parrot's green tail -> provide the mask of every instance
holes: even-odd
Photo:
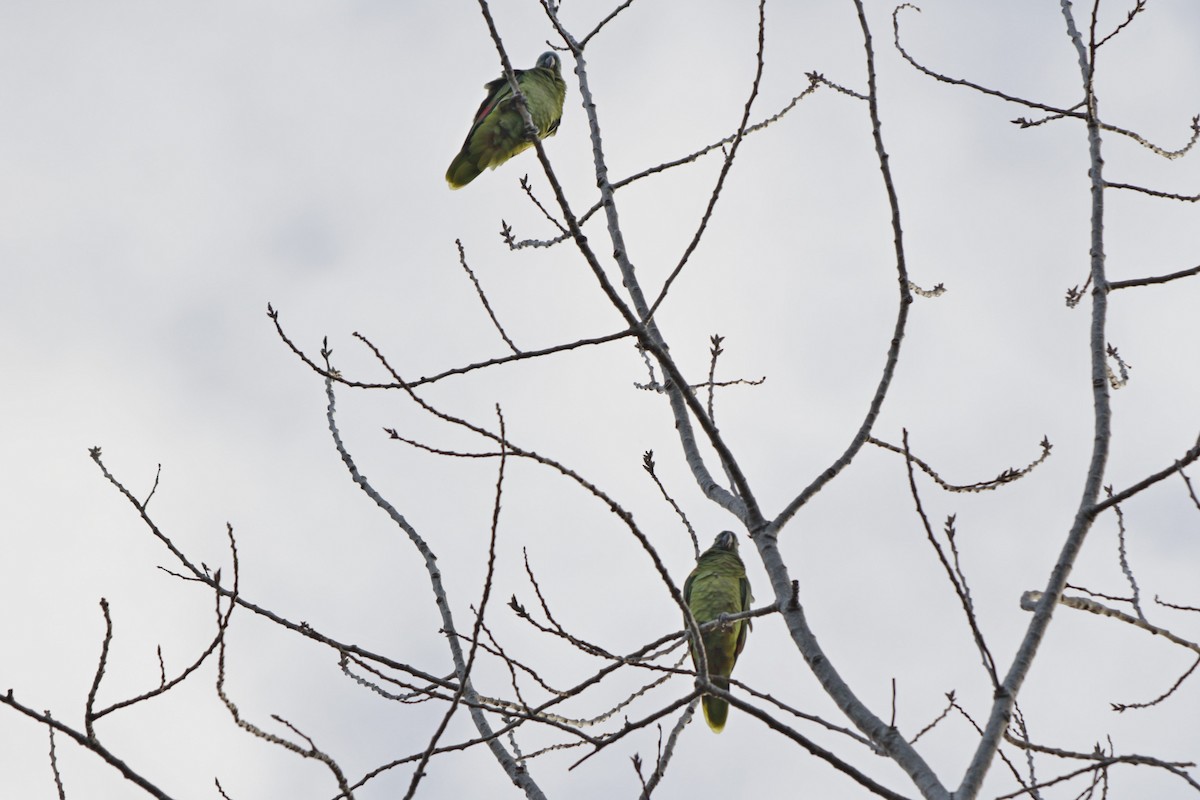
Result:
[[[446,174],[446,179],[451,189],[458,189],[468,184],[481,173],[481,169],[468,152],[468,147],[464,146],[463,150],[456,157],[451,164]]]
[[[705,695],[702,699],[702,707],[707,724],[716,733],[722,732],[727,720],[729,707],[726,701],[716,697]],[[727,677],[713,675],[709,677],[712,683],[719,688],[727,691],[729,687],[729,681]]]

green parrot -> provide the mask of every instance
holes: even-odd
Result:
[[[522,117],[513,102],[513,90],[506,77],[502,76],[484,85],[487,95],[476,114],[471,128],[460,151],[447,169],[446,180],[453,190],[468,184],[486,168],[493,169],[533,145],[526,137]],[[547,52],[541,55],[533,69],[515,71],[517,81],[526,100],[531,117],[541,139],[554,135],[560,122],[566,89],[561,73],[561,60],[555,52]]]
[[[717,535],[713,545],[698,557],[696,566],[684,583],[683,596],[697,622],[701,624],[718,618],[723,614],[733,614],[749,610],[753,599],[743,563],[738,554],[737,536],[731,531],[724,531]],[[701,636],[705,651],[710,681],[717,686],[728,691],[729,678],[738,656],[743,649],[750,626],[748,618],[706,629]],[[711,729],[718,734],[724,729],[728,713],[728,702],[715,697],[703,696],[702,702],[705,718]],[[694,645],[692,651],[693,661],[698,661]]]

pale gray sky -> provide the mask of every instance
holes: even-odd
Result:
[[[510,253],[498,235],[503,218],[525,239],[554,233],[516,184],[527,172],[544,203],[552,198],[530,153],[452,193],[442,179],[499,60],[473,2],[37,2],[9,0],[0,7],[0,357],[7,376],[0,394],[0,689],[78,726],[104,631],[98,598],[109,598],[116,630],[101,703],[141,692],[158,682],[157,644],[171,672],[192,658],[211,633],[211,598],[155,568],[172,562],[86,455],[101,445],[109,468],[143,498],[163,465],[152,509],[157,523],[197,560],[228,569],[224,523],[236,528],[245,595],[288,616],[436,673],[451,670],[417,553],[348,479],[325,429],[322,383],[279,342],[264,311],[273,303],[290,335],[314,356],[327,334],[342,372],[367,381],[386,377],[351,333],[367,334],[409,378],[505,353],[457,261],[457,237],[510,335],[526,350],[620,328],[584,263],[566,247]],[[1063,293],[1087,277],[1088,205],[1084,129],[1062,121],[1023,131],[1007,121],[1031,111],[920,76],[891,49],[890,4],[871,3],[885,134],[899,191],[913,281],[948,293],[915,303],[898,374],[875,434],[896,443],[907,426],[915,450],[955,482],[974,482],[1034,459],[1043,434],[1056,445],[1051,459],[1024,482],[981,497],[922,492],[934,525],[956,512],[962,558],[994,653],[1005,668],[1027,621],[1019,593],[1042,586],[1076,506],[1091,438],[1086,342],[1090,308],[1065,309]],[[896,310],[891,233],[863,103],[822,89],[772,128],[745,141],[707,235],[657,317],[679,361],[702,380],[711,333],[727,336],[720,375],[768,380],[722,393],[716,414],[770,514],[844,450],[878,381]],[[860,695],[884,714],[897,679],[897,724],[910,737],[939,712],[949,690],[982,719],[991,694],[953,596],[914,516],[900,457],[869,449],[788,528],[783,541],[818,636]],[[632,388],[647,375],[633,346],[623,342],[444,382],[425,397],[488,426],[500,402],[513,440],[576,467],[633,511],[681,582],[692,566],[690,541],[639,465],[646,449],[705,541],[734,521],[703,500],[685,471],[664,399]],[[754,3],[641,1],[589,45],[587,56],[613,178],[680,156],[733,132],[754,73]],[[649,562],[607,509],[559,478],[518,462],[506,486],[493,614],[497,635],[563,685],[597,666],[533,634],[502,607],[512,593],[534,602],[520,562],[523,547],[565,625],[615,651],[629,651],[680,624]],[[1108,703],[1146,701],[1170,686],[1191,659],[1136,629],[1063,610],[1021,698],[1032,737],[1084,752],[1110,734],[1118,750],[1192,760],[1200,737],[1194,677],[1170,706],[1116,716]],[[460,626],[479,599],[496,464],[437,460],[385,439],[384,425],[441,447],[486,448],[424,416],[399,394],[340,390],[340,427],[362,470],[429,540],[444,570]],[[230,692],[258,725],[279,713],[336,756],[352,776],[424,746],[441,710],[392,706],[340,677],[334,657],[241,614],[230,631]],[[330,798],[336,790],[324,770],[238,732],[214,696],[211,664],[169,696],[103,720],[96,729],[113,750],[177,798],[215,798],[214,775],[234,798]],[[1200,279],[1112,295],[1110,339],[1135,370],[1116,398],[1110,481],[1119,488],[1171,463],[1197,436]],[[901,18],[909,51],[933,69],[1063,107],[1081,96],[1076,61],[1055,0],[987,4],[932,0]],[[1175,149],[1200,107],[1200,11],[1191,0],[1158,0],[1101,53],[1100,103],[1107,120]],[[857,786],[735,711],[720,738],[692,723],[661,796],[860,797]],[[777,112],[814,71],[861,92],[862,42],[851,2],[768,3],[767,68],[754,119]],[[1175,478],[1126,506],[1130,557],[1148,596],[1199,605],[1200,517]],[[691,237],[720,164],[713,156],[619,193],[629,250],[647,286],[658,287]],[[1113,279],[1172,272],[1200,261],[1195,207],[1110,191],[1107,246]],[[531,772],[554,798],[636,797],[630,754],[654,761],[651,730],[566,773],[573,751],[534,760]],[[774,618],[759,621],[734,676],[840,723]],[[0,797],[53,797],[44,728],[0,708]],[[595,202],[591,149],[568,56],[562,128],[546,145],[576,211]],[[1117,136],[1105,138],[1108,177],[1188,194],[1200,190],[1197,155],[1170,163]],[[421,797],[517,797],[483,750],[433,761]],[[503,0],[492,9],[517,67],[529,67],[554,36],[535,0]],[[113,769],[59,737],[59,758],[69,798],[141,798]],[[1094,529],[1073,579],[1101,592],[1128,594],[1117,563],[1115,523],[1107,516]],[[975,737],[956,719],[924,739],[924,754],[954,785]],[[1113,775],[1117,797],[1183,797],[1180,781],[1129,768]],[[580,33],[614,3],[565,0],[562,18]],[[890,763],[862,758],[862,768],[899,791],[915,794]],[[1148,607],[1152,620],[1197,640],[1197,621]],[[398,769],[361,796],[396,797],[410,777]],[[634,715],[688,691],[680,679],[633,710]],[[745,547],[759,601],[768,601],[765,575]],[[596,714],[608,695],[572,705],[571,714]],[[482,690],[505,691],[504,673],[481,675]],[[612,251],[596,223],[587,229],[600,254]],[[520,744],[528,753],[548,741],[534,730]],[[447,737],[473,734],[461,719]],[[1109,26],[1128,9],[1111,3]]]

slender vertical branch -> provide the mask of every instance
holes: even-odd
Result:
[[[955,797],[972,798],[977,795],[1004,732],[1008,727],[1016,697],[1032,666],[1034,658],[1095,516],[1095,505],[1101,492],[1111,439],[1111,412],[1106,357],[1106,320],[1108,287],[1105,270],[1104,233],[1104,179],[1098,106],[1093,84],[1095,49],[1094,37],[1089,48],[1076,24],[1070,0],[1060,0],[1068,36],[1076,51],[1085,97],[1091,203],[1090,277],[1092,284],[1092,315],[1089,340],[1093,406],[1093,442],[1089,465],[1076,514],[1053,569],[994,703],[983,735]]]
[[[665,747],[660,748],[655,768],[650,777],[644,784],[644,789],[638,800],[649,800],[653,791],[662,780],[672,757],[680,735],[683,730],[693,717],[698,700],[693,700],[685,709],[670,732]]]
[[[523,765],[517,762],[496,736],[482,710],[477,695],[466,678],[466,663],[436,557],[425,541],[400,513],[362,476],[343,443],[335,419],[335,398],[332,379],[327,377],[325,383],[327,401],[327,423],[336,448],[352,479],[407,536],[423,557],[439,611],[456,672],[460,679],[462,696],[467,700],[473,722],[496,759],[510,779],[532,800],[545,800],[545,795]]]
[[[868,89],[867,99],[874,145],[884,187],[889,203],[899,293],[897,315],[882,373],[864,419],[843,454],[795,497],[772,522],[772,529],[780,531],[800,508],[825,485],[846,468],[868,440],[894,377],[907,324],[909,308],[914,300],[908,275],[899,201],[890,166],[890,160],[884,144],[879,113],[873,43],[862,0],[854,0],[864,41]]]
[[[47,726],[49,737],[49,760],[57,793],[59,800],[66,800],[65,790],[58,766],[56,748],[54,735],[55,731],[52,725]],[[44,714],[48,717],[50,713],[47,709]]]
[[[499,524],[502,490],[508,453],[506,432],[503,415],[497,405],[500,451],[498,473],[488,551],[487,569],[482,596],[479,605],[470,641],[470,647],[465,664],[459,677],[459,687],[415,768],[403,800],[410,800],[415,796],[420,783],[425,775],[425,769],[449,723],[470,687],[470,676],[478,651],[480,633],[484,626],[483,619],[492,588],[495,570],[496,543]]]
[[[863,37],[868,83],[868,105],[875,148],[891,211],[900,299],[895,328],[884,369],[866,418],[844,455],[795,498],[754,540],[766,569],[790,635],[825,691],[857,728],[909,775],[924,797],[941,799],[949,797],[947,791],[931,767],[902,735],[872,712],[854,692],[833,666],[808,623],[802,604],[795,600],[790,575],[778,546],[778,531],[812,495],[846,466],[867,440],[895,371],[912,296],[909,290],[898,199],[882,137],[877,98],[873,43],[862,0],[854,0]]]
[[[1117,518],[1118,532],[1118,558],[1121,569],[1131,587],[1132,595],[1131,604],[1138,616],[1143,622],[1147,621],[1141,605],[1141,595],[1140,588],[1129,562],[1126,543],[1126,531],[1124,521],[1124,513],[1119,505],[1113,504],[1113,510]],[[1112,491],[1111,487],[1107,487],[1106,492],[1111,497]]]
[[[546,6],[548,15],[574,56],[582,101],[587,114],[598,186],[613,248],[613,256],[621,272],[624,285],[635,307],[631,310],[607,276],[568,202],[546,154],[542,141],[534,136],[532,142],[577,248],[589,266],[605,294],[636,335],[640,345],[658,360],[668,380],[666,388],[686,460],[702,490],[709,498],[735,515],[753,532],[764,522],[756,500],[730,449],[708,419],[701,404],[669,354],[665,340],[653,321],[643,322],[650,313],[626,248],[604,155],[596,106],[588,83],[586,63],[581,45],[560,25],[554,7]],[[693,432],[691,416],[696,419],[729,475],[733,476],[736,494],[717,483],[706,466]],[[509,59],[486,0],[477,0],[516,97],[521,97]],[[518,102],[527,126],[533,125],[526,107]]]
[[[100,604],[105,622],[105,634],[93,682],[87,697],[85,711],[85,730],[88,738],[95,740],[94,722],[96,717],[94,709],[97,694],[106,669],[108,655],[113,633],[113,626],[108,601],[102,597]]]
[[[755,73],[748,98],[744,106],[742,117],[731,145],[725,156],[715,185],[712,191],[698,227],[678,263],[669,275],[645,317],[651,318],[665,299],[671,286],[682,271],[698,245],[706,230],[727,177],[748,128],[750,115],[758,93],[764,69],[765,37],[765,0],[760,0],[758,8],[758,36]]]
[[[926,514],[916,485],[912,459],[909,449],[907,428],[903,432],[903,439],[908,481],[917,512],[927,537],[958,597],[966,617],[983,664],[994,689],[999,689],[999,683],[992,655],[984,639],[975,614],[974,604],[964,574],[962,573],[954,540],[955,532],[953,514],[946,522],[945,533],[953,553],[954,562],[953,567],[936,537]]]
[[[456,239],[455,244],[457,248],[460,263],[471,281],[493,325],[505,343],[515,355],[522,355],[522,351],[516,346],[506,332],[496,316],[474,272],[470,267],[467,261],[464,247],[460,239]]]

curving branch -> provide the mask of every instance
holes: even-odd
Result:
[[[1101,287],[1106,286],[1104,235],[1104,187],[1101,130],[1094,84],[1095,38],[1086,44],[1077,26],[1070,1],[1062,0],[1061,5],[1068,37],[1076,52],[1085,99],[1090,171],[1091,220],[1090,273],[1092,284],[1092,315],[1089,339],[1093,408],[1093,444],[1084,486],[1075,517],[1036,609],[996,697],[984,732],[956,793],[971,797],[977,794],[1011,717],[1014,703],[1033,661],[1094,518],[1092,509],[1101,490],[1111,442],[1111,411],[1106,356],[1107,293]]]
[[[974,641],[994,690],[999,690],[995,661],[985,640],[976,616],[974,604],[966,578],[960,566],[958,550],[955,541],[956,531],[954,525],[955,516],[951,515],[946,522],[944,532],[953,556],[953,566],[948,559],[944,549],[934,533],[921,501],[916,484],[912,461],[908,445],[908,433],[905,429],[903,437],[907,476],[911,494],[928,540],[933,548],[960,602]]]
[[[741,120],[729,149],[726,154],[714,188],[710,194],[706,208],[702,215],[698,226],[677,264],[668,276],[654,301],[644,315],[643,320],[650,320],[666,297],[670,288],[682,271],[704,235],[719,198],[726,179],[742,143],[754,103],[758,95],[764,69],[765,33],[765,0],[760,0],[758,8],[759,13],[757,50],[755,62],[755,73],[748,98],[744,106]]]
[[[118,771],[124,778],[140,788],[149,795],[160,800],[173,800],[172,796],[163,791],[144,777],[140,773],[110,751],[97,740],[85,733],[64,724],[55,719],[47,712],[39,712],[16,700],[11,689],[0,695],[0,703],[72,739],[83,748],[92,752]]]
[[[902,448],[869,435],[867,442],[883,449],[905,456],[907,461],[914,465],[931,478],[943,490],[954,493],[963,492],[980,492],[994,490],[1002,486],[1013,482],[1027,475],[1048,458],[1053,446],[1045,436],[1040,443],[1042,454],[1023,468],[1006,468],[993,479],[966,484],[952,484],[944,480],[931,465]]]
[[[522,355],[522,351],[514,344],[497,318],[486,295],[475,274],[467,262],[465,250],[460,239],[456,239],[455,244],[457,248],[460,264],[470,279],[483,306],[493,325],[505,343],[516,357]]]
[[[777,544],[778,532],[805,503],[846,467],[866,442],[894,376],[912,298],[907,272],[899,203],[882,135],[878,106],[873,41],[862,0],[854,0],[862,33],[867,74],[869,118],[883,185],[890,206],[899,294],[896,323],[882,374],[864,420],[843,455],[803,490],[765,529],[766,535],[756,536],[755,542],[766,569],[791,637],[823,689],[853,724],[906,773],[926,798],[948,798],[947,791],[931,767],[894,727],[889,726],[864,704],[837,671],[820,645],[799,602],[787,602],[792,595],[792,584],[788,569]]]
[[[524,766],[513,757],[498,739],[487,719],[475,703],[477,699],[474,689],[470,686],[466,660],[456,634],[457,630],[436,558],[427,543],[399,512],[377,492],[359,471],[342,441],[335,419],[335,398],[332,379],[326,377],[325,386],[328,401],[327,422],[336,448],[352,479],[409,539],[424,560],[454,665],[459,684],[456,692],[470,702],[470,715],[477,730],[486,741],[486,745],[509,778],[532,800],[544,800],[545,795]]]
[[[899,293],[897,314],[882,373],[864,419],[841,456],[802,490],[771,522],[770,528],[776,535],[798,511],[830,481],[845,469],[861,449],[870,435],[895,375],[913,296],[907,268],[899,201],[890,167],[889,157],[882,136],[876,83],[875,54],[872,38],[861,0],[854,0],[863,36],[868,83],[868,108],[873,140],[884,189],[889,205]]]
[[[899,14],[903,10],[911,10],[920,13],[921,9],[910,3],[903,3],[893,10],[894,46],[904,59],[918,71],[940,82],[968,88],[983,94],[1045,112],[1049,115],[1036,121],[1020,117],[1011,121],[1022,128],[1034,127],[1049,122],[1068,118],[1088,122],[1094,122],[1100,130],[1129,138],[1157,155],[1172,160],[1186,155],[1200,139],[1200,115],[1191,120],[1191,136],[1186,144],[1175,150],[1169,150],[1153,143],[1133,131],[1096,120],[1089,120],[1087,112],[1077,110],[1087,105],[1087,101],[1082,101],[1068,108],[1059,108],[1010,94],[964,79],[951,77],[928,68],[918,62],[905,49],[900,42]],[[1120,188],[1139,189],[1133,186],[1106,184],[1111,187]],[[1123,26],[1109,35],[1106,40],[1115,35]],[[1174,199],[1189,199],[1178,197]]]

